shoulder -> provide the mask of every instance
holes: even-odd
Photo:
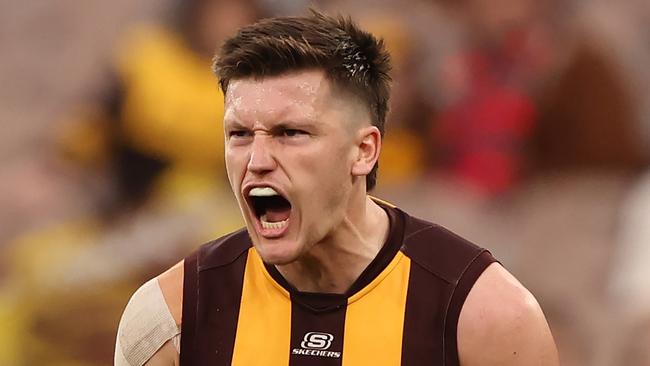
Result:
[[[203,245],[195,252],[185,259],[143,285],[132,295],[124,311],[119,325],[116,343],[115,358],[115,365],[141,365],[148,361],[159,359],[163,356],[175,352],[170,352],[171,340],[178,342],[180,335],[182,323],[185,271],[198,271],[232,263],[252,246],[246,230],[240,230]]]
[[[179,327],[181,324],[182,313],[183,293],[184,271],[184,260],[183,260],[160,275],[157,278],[164,300],[175,322]]]
[[[458,326],[458,351],[462,366],[483,365],[533,365],[553,366],[558,365],[556,348],[546,320],[538,303],[531,293],[498,263],[492,263],[480,276],[470,291],[461,311]]]
[[[402,250],[411,260],[428,271],[449,284],[455,285],[463,277],[467,277],[470,267],[480,273],[490,263],[496,260],[483,248],[463,238],[441,226],[403,213],[406,217]]]
[[[131,297],[122,315],[120,322],[116,341],[115,360],[115,365],[141,365],[148,361],[175,338],[180,335],[182,305],[184,261],[183,260],[165,272],[142,285]]]
[[[248,234],[247,230],[243,228],[203,245],[196,253],[198,269],[200,271],[211,268],[225,266],[234,262],[252,246],[252,242]]]

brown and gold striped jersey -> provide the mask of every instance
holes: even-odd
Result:
[[[410,216],[397,208],[382,203],[390,218],[390,231],[386,242],[377,256],[345,294],[304,293],[297,290],[282,277],[275,267],[263,263],[244,229],[205,245],[185,260],[181,347],[180,360],[182,365],[425,365],[459,365],[457,346],[457,325],[462,306],[473,284],[488,265],[495,261],[489,252],[436,225]]]

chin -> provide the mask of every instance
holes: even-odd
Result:
[[[285,265],[296,261],[300,256],[300,255],[295,247],[295,243],[278,243],[280,242],[265,243],[266,239],[261,243],[254,243],[254,245],[263,262],[273,265]]]

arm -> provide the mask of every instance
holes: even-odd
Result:
[[[181,323],[182,305],[183,261],[156,278],[146,283],[135,292],[127,305],[120,322],[117,336],[114,362],[115,366],[170,366],[179,364],[180,327]]]
[[[458,327],[458,349],[461,366],[519,366],[526,365],[555,366],[559,365],[557,352],[553,338],[541,308],[531,293],[498,263],[492,263],[479,278],[470,292],[461,311]]]
[[[143,366],[179,366],[179,354],[177,350],[173,344],[171,340],[163,345]]]

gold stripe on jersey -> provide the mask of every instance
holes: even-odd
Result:
[[[389,202],[371,195],[368,196],[374,201],[379,204],[382,204],[392,208],[396,208],[397,207],[393,204]]]
[[[377,278],[360,291],[348,299],[345,327],[343,354],[343,366],[360,365],[399,365],[401,361],[402,340],[408,285],[411,260],[399,251],[391,262]]]
[[[291,302],[288,292],[273,281],[267,279],[262,261],[255,249],[251,248],[248,252],[248,256],[244,274],[243,285],[232,364],[244,366],[255,365],[287,365],[289,361],[289,354],[291,333]]]

